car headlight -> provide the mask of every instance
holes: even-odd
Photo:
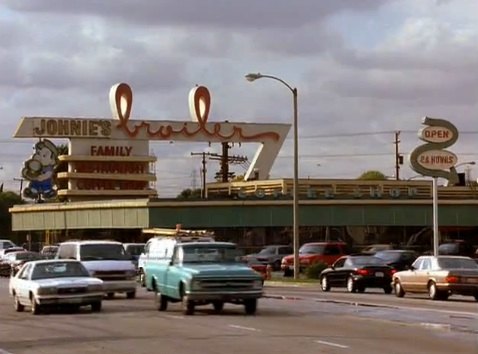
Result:
[[[37,289],[37,294],[40,295],[49,295],[56,294],[57,292],[57,288],[55,287],[41,287]]]
[[[201,285],[200,281],[196,279],[192,279],[190,283],[190,290],[199,290],[201,289]]]
[[[88,291],[93,292],[100,292],[104,290],[102,284],[93,284],[88,286]]]
[[[126,276],[129,278],[133,278],[137,276],[137,274],[136,270],[130,270],[126,271]]]
[[[262,280],[254,280],[253,284],[253,288],[257,289],[261,289],[263,286],[263,284]]]

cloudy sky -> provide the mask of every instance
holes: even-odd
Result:
[[[246,73],[256,72],[278,76],[299,90],[300,176],[304,178],[355,178],[366,170],[375,169],[394,176],[394,131],[401,131],[400,152],[406,155],[420,143],[417,134],[424,116],[447,119],[455,124],[460,132],[459,141],[451,148],[462,162],[478,160],[478,23],[476,19],[478,4],[477,0],[293,0],[89,0],[75,1],[53,0],[3,0],[0,4],[0,134],[1,177],[6,189],[18,190],[21,165],[30,154],[34,140],[11,139],[21,116],[111,117],[108,100],[109,87],[118,82],[129,82],[134,92],[132,119],[189,120],[187,93],[197,84],[208,86],[212,96],[210,121],[218,120],[277,123],[292,123],[292,93],[277,81],[264,79],[250,83],[243,78]],[[175,196],[182,189],[200,185],[200,159],[190,156],[190,152],[220,152],[220,147],[200,143],[188,144],[155,142],[150,145],[157,157],[158,190],[161,196]],[[292,177],[293,144],[292,129],[271,172],[271,177]],[[252,159],[255,147],[243,145],[232,149],[231,154],[245,155]],[[216,160],[208,162],[208,181],[219,168]],[[417,174],[404,164],[399,177],[408,178]],[[233,166],[237,174],[245,173],[244,166]],[[474,166],[470,166],[472,178],[476,178]]]

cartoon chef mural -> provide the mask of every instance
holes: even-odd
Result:
[[[43,198],[48,199],[56,196],[56,190],[54,187],[54,170],[58,162],[58,149],[50,140],[44,139],[35,144],[34,152],[30,159],[24,162],[24,166],[22,170],[22,176],[29,181],[29,185],[24,189],[23,193],[26,198],[39,199]]]

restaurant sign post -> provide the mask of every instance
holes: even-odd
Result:
[[[458,138],[458,130],[453,124],[445,120],[425,117],[422,122],[426,127],[421,129],[418,133],[419,138],[427,143],[414,148],[409,157],[409,161],[412,169],[418,173],[423,175],[432,177],[433,181],[433,254],[437,257],[439,242],[438,215],[438,178],[442,178],[447,179],[449,184],[453,185],[457,183],[459,179],[455,167],[458,161],[457,155],[445,149],[455,143]]]

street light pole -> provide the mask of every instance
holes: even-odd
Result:
[[[293,192],[293,241],[294,263],[294,279],[298,279],[300,267],[299,260],[299,187],[298,178],[299,174],[298,163],[298,119],[298,90],[289,85],[287,82],[277,77],[269,75],[265,75],[258,73],[250,73],[245,76],[247,80],[251,82],[261,78],[269,78],[280,82],[288,88],[293,93],[293,131],[294,129],[293,138]]]

